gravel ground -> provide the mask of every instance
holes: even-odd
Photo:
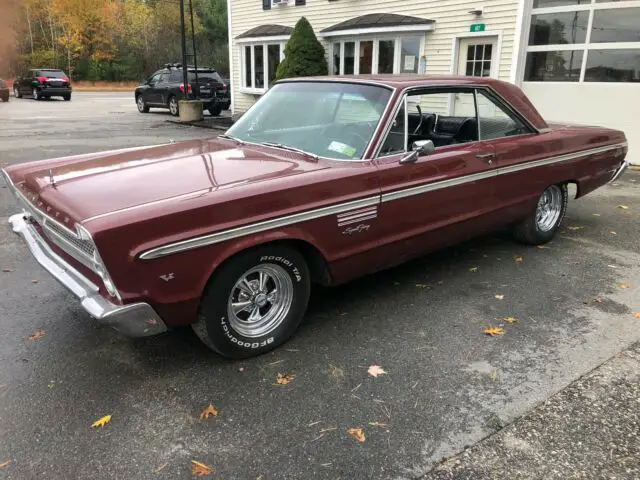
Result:
[[[640,473],[640,344],[636,344],[545,401],[531,412],[498,433],[470,448],[461,454],[449,459],[423,478],[424,480],[471,479],[479,480],[488,479],[639,479]]]

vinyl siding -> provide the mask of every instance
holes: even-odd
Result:
[[[265,24],[279,24],[293,27],[301,16],[305,16],[310,22],[316,32],[347,19],[371,13],[397,13],[435,20],[435,30],[420,34],[425,39],[424,54],[426,58],[426,74],[433,75],[455,73],[455,65],[452,71],[453,40],[456,35],[467,34],[472,23],[484,23],[486,32],[501,32],[501,39],[498,78],[508,81],[511,67],[518,0],[489,0],[471,3],[467,0],[340,0],[330,2],[326,0],[307,0],[306,6],[293,6],[293,0],[289,6],[275,6],[270,10],[262,10],[262,0],[231,0],[232,16],[230,37],[233,66],[232,71],[232,89],[236,114],[245,112],[259,96],[240,93],[241,69],[241,46],[235,42],[235,37],[254,27]],[[477,18],[467,12],[476,5],[482,5],[484,12],[481,18]],[[328,56],[332,39],[321,39]],[[418,32],[406,33],[415,36]]]

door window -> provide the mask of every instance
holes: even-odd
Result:
[[[521,120],[509,113],[502,107],[495,102],[482,91],[477,91],[476,102],[477,102],[479,133],[481,140],[487,140],[504,137],[529,133],[532,133]]]
[[[157,73],[150,78],[148,83],[151,85],[154,85],[159,82],[160,79],[162,75],[162,73]]]
[[[445,90],[432,90],[412,93],[406,97],[394,120],[388,135],[382,147],[380,155],[390,155],[409,151],[415,141],[431,140],[436,148],[478,141],[479,137],[473,90],[465,89],[447,89]],[[466,107],[460,109],[459,104]]]

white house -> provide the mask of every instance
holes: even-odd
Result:
[[[474,3],[458,0],[228,0],[232,110],[236,115],[246,111],[274,80],[276,68],[284,54],[284,47],[297,20],[305,15],[325,47],[331,74],[406,73],[490,76],[515,83],[523,89],[548,121],[603,125],[624,130],[629,140],[629,158],[640,165],[640,0],[621,1],[599,0],[478,0]]]

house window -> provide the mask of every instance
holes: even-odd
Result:
[[[418,73],[419,68],[422,37],[395,37],[387,36],[378,38],[346,39],[334,42],[331,47],[332,69],[333,74],[347,75],[382,74],[407,74]]]
[[[604,0],[534,0],[531,17],[524,73],[524,81],[582,82],[640,82],[640,6],[637,1],[619,2]]]
[[[285,44],[280,42],[278,43],[270,43],[246,45],[242,47],[241,51],[243,59],[241,63],[243,67],[241,91],[245,90],[245,93],[264,93],[275,80],[277,69],[283,57]]]

